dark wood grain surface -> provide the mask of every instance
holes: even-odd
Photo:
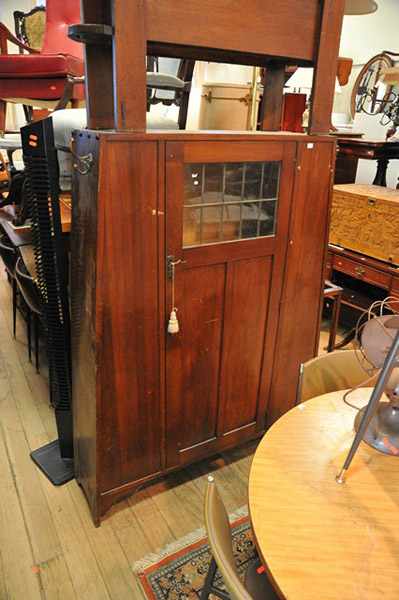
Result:
[[[114,77],[115,111],[115,128],[122,130],[130,129],[140,131],[146,131],[146,106],[147,102],[146,79],[146,48],[145,15],[144,9],[146,0],[132,0],[128,2],[114,2],[113,17],[114,34],[113,43]],[[169,26],[169,18],[165,26]]]
[[[87,155],[90,151],[95,159],[92,170],[88,175],[79,177],[77,171],[74,171],[74,186],[75,196],[72,209],[71,256],[71,334],[72,356],[72,388],[74,439],[74,459],[76,479],[82,486],[91,508],[94,520],[98,523],[98,502],[99,490],[97,476],[97,433],[98,406],[97,334],[96,327],[98,298],[97,293],[97,279],[98,271],[101,267],[97,253],[97,230],[98,208],[97,181],[99,169],[99,142],[94,134],[77,134],[74,143],[74,150],[77,154]]]
[[[290,240],[285,272],[283,297],[281,302],[276,355],[274,366],[273,381],[267,416],[270,424],[295,404],[296,392],[299,373],[299,365],[317,354],[321,304],[324,279],[324,266],[328,240],[328,221],[335,153],[335,145],[319,144],[300,144],[298,149],[297,164],[297,173],[293,195],[291,219],[289,236]]]
[[[167,420],[168,466],[173,466],[179,459],[179,451],[216,438],[219,400],[220,361],[222,341],[225,288],[225,264],[212,265],[179,270],[176,276],[176,303],[181,330],[179,334],[167,336],[166,370],[167,386]]]
[[[283,91],[286,79],[285,65],[276,64],[275,66],[271,65],[266,71],[263,101],[261,105],[262,114],[260,120],[262,129],[266,131],[281,131],[283,108]]]
[[[113,66],[112,49],[111,45],[93,44],[85,46],[85,82],[86,94],[85,94],[87,113],[87,123],[89,128],[98,129],[108,129],[113,128],[114,124],[113,76]],[[81,0],[81,14],[82,22],[111,25],[111,9],[110,4],[93,0]]]
[[[221,411],[219,421],[219,435],[223,435],[247,425],[257,422],[261,416],[258,412],[260,386],[269,301],[272,282],[272,266],[273,258],[269,256],[236,261],[229,263],[226,281],[226,293],[225,322],[223,342],[223,357],[220,388],[220,401]]]
[[[201,48],[216,48],[251,54],[275,56],[288,56],[311,61],[314,56],[314,42],[316,35],[317,17],[320,3],[316,0],[309,0],[299,3],[294,0],[281,0],[273,5],[263,0],[247,0],[245,4],[245,17],[239,5],[235,6],[228,0],[176,0],[172,3],[168,0],[146,0],[145,12],[147,37],[148,41],[163,42],[171,45],[196,46],[199,53]]]
[[[154,142],[121,147],[117,144],[105,146],[103,160],[116,166],[117,177],[111,178],[106,170],[100,180],[101,211],[98,226],[101,269],[98,284],[98,311],[97,330],[101,367],[99,385],[102,425],[101,491],[104,491],[132,479],[137,479],[158,472],[161,468],[160,452],[162,424],[160,416],[159,375],[159,331],[157,297],[158,293],[157,196],[157,147]]]
[[[331,127],[331,117],[333,105],[337,72],[337,63],[342,25],[345,5],[345,0],[325,0],[322,4],[322,10],[318,42],[316,47],[317,57],[315,62],[315,66],[309,122],[309,133],[321,133],[328,132]]]

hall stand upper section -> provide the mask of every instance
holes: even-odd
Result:
[[[328,133],[333,103],[337,61],[345,0],[282,0],[278,2],[267,0],[248,0],[232,5],[230,0],[95,0],[82,0],[82,23],[70,28],[71,37],[84,43],[86,48],[86,91],[89,129],[111,129],[142,132],[146,130],[146,54],[251,65],[267,68],[263,122],[263,130],[276,131],[280,130],[285,66],[292,65],[315,67],[309,129],[310,134]]]

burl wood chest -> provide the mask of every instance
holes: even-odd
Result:
[[[329,239],[330,243],[379,259],[399,265],[399,231],[398,227],[399,209],[399,191],[379,186],[358,184],[334,185]]]

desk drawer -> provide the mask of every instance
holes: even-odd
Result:
[[[392,276],[388,274],[373,268],[369,267],[365,264],[335,255],[333,261],[333,269],[342,272],[355,278],[388,290],[390,288]]]
[[[368,159],[375,159],[378,157],[375,149],[371,148],[364,147],[358,146],[356,148],[350,147],[343,145],[338,144],[337,152],[339,156],[349,156],[356,157],[357,159],[361,158]]]

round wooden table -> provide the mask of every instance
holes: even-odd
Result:
[[[356,412],[342,401],[343,392],[334,392],[310,400],[294,408],[277,421],[266,434],[258,446],[251,468],[249,486],[249,502],[252,524],[258,548],[270,575],[282,597],[288,600],[399,600],[399,457],[384,456],[362,442],[347,474],[346,482],[342,485],[336,484],[335,477],[343,463],[354,437],[353,425]],[[361,407],[366,403],[371,392],[370,388],[355,391],[348,399]]]

